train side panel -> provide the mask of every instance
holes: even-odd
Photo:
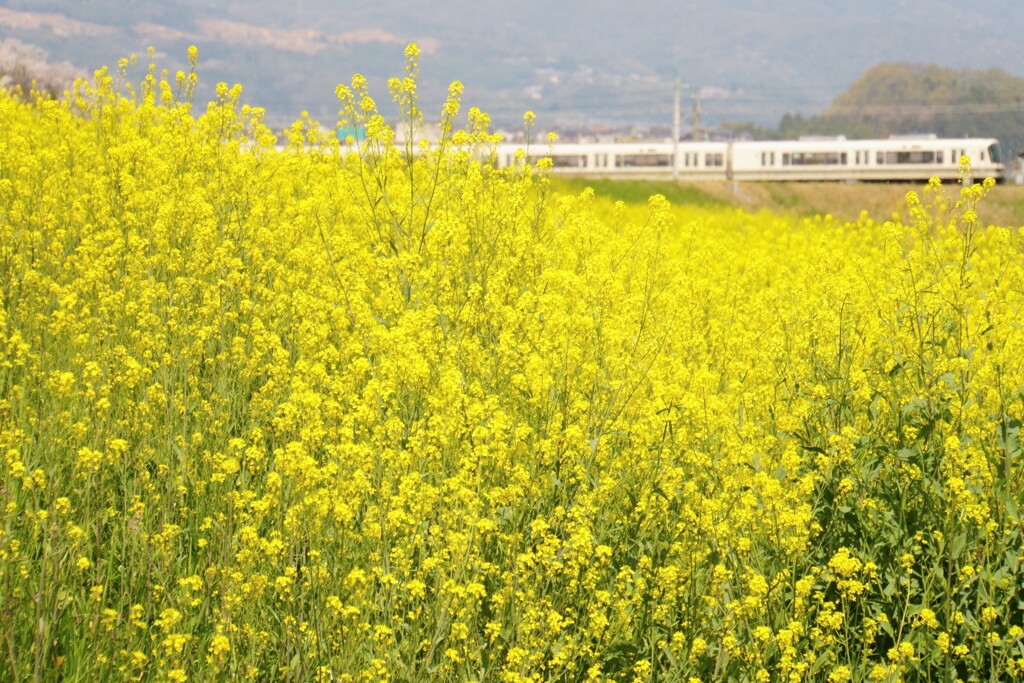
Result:
[[[525,158],[532,164],[544,157],[552,158],[552,174],[600,178],[767,181],[926,181],[934,176],[948,181],[959,178],[961,157],[969,157],[973,176],[1002,178],[1004,169],[1000,159],[998,141],[990,138],[940,139],[932,135],[880,140],[846,140],[842,138],[784,141],[655,143],[563,144],[531,151],[526,157],[517,157],[517,145],[500,145],[497,152],[498,166],[511,166]]]

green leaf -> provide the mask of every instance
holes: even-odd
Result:
[[[915,462],[919,460],[920,453],[917,448],[909,447],[911,448],[903,448],[896,452],[896,457],[897,459],[908,462]]]
[[[967,532],[958,533],[949,544],[949,554],[955,558],[960,556],[963,554],[965,546],[967,546]]]
[[[670,664],[674,668],[678,668],[678,662],[676,658],[669,648],[667,643],[662,645],[662,649],[666,656]]]
[[[1005,505],[1008,516],[1013,524],[1019,524],[1021,520],[1018,506],[1015,500],[1012,496],[1007,496]]]
[[[934,421],[930,421],[922,426],[918,432],[915,440],[927,440],[929,436],[933,433],[935,425]]]

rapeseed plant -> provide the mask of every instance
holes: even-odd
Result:
[[[640,207],[552,191],[540,151],[524,149],[519,167],[497,170],[486,161],[497,140],[476,108],[460,123],[462,85],[451,85],[438,145],[420,145],[416,47],[409,46],[405,76],[389,84],[405,127],[400,148],[360,76],[337,89],[344,125],[366,132],[347,142],[330,138],[307,116],[287,130],[284,151],[236,86],[220,85],[204,112],[192,111],[198,54],[189,50],[190,72],[172,77],[150,65],[140,83],[103,69],[60,102],[0,96],[0,604],[5,679],[229,680],[886,680],[1010,678],[1024,672],[1020,428],[1024,404],[1024,265],[1019,231],[978,224],[976,206],[992,185],[980,182],[951,195],[937,182],[909,195],[904,218],[842,224],[828,217],[797,222],[773,214],[670,206],[661,196]]]

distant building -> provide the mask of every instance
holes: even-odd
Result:
[[[357,141],[365,138],[365,127],[347,126],[339,126],[337,130],[337,137],[343,142],[350,137]]]
[[[417,132],[415,143],[425,139],[432,144],[437,144],[441,138],[441,127],[439,123],[423,123],[416,132]],[[406,141],[406,137],[407,129],[403,124],[394,125],[394,143],[397,145],[404,145]]]
[[[1010,163],[1007,169],[1007,179],[1012,181],[1015,185],[1024,185],[1024,152],[1022,152],[1014,161]]]

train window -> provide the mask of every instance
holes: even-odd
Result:
[[[980,152],[980,161],[985,161],[985,152],[984,150]]]
[[[771,152],[770,155],[770,162],[772,166],[774,166],[776,162],[775,152]]]
[[[848,163],[848,157],[847,153],[843,152],[840,156],[840,164],[845,165],[849,164]]]
[[[553,168],[585,168],[587,165],[587,157],[583,155],[551,155]]]
[[[997,144],[992,144],[988,149],[990,160],[994,163],[1000,163],[1001,159],[1000,149]]]
[[[945,163],[944,162],[944,151],[937,151],[936,154],[936,163],[941,164]]]
[[[800,152],[791,154],[791,161],[792,165],[831,165],[846,164],[846,159],[845,154],[834,152]]]
[[[791,158],[789,153],[783,153],[782,162],[784,166],[786,166],[790,165]]]
[[[705,165],[711,167],[720,167],[724,165],[724,155],[721,153],[707,153],[705,156]]]
[[[767,153],[762,151],[761,156],[761,165],[765,167],[767,160]]]
[[[897,152],[885,152],[885,164],[910,164],[935,163],[935,152],[931,151],[901,151]]]
[[[876,153],[876,163],[879,164],[884,164],[885,162],[885,154],[880,151]]]
[[[625,154],[621,155],[617,155],[615,162],[616,167],[666,167],[672,165],[672,155],[662,154]]]

